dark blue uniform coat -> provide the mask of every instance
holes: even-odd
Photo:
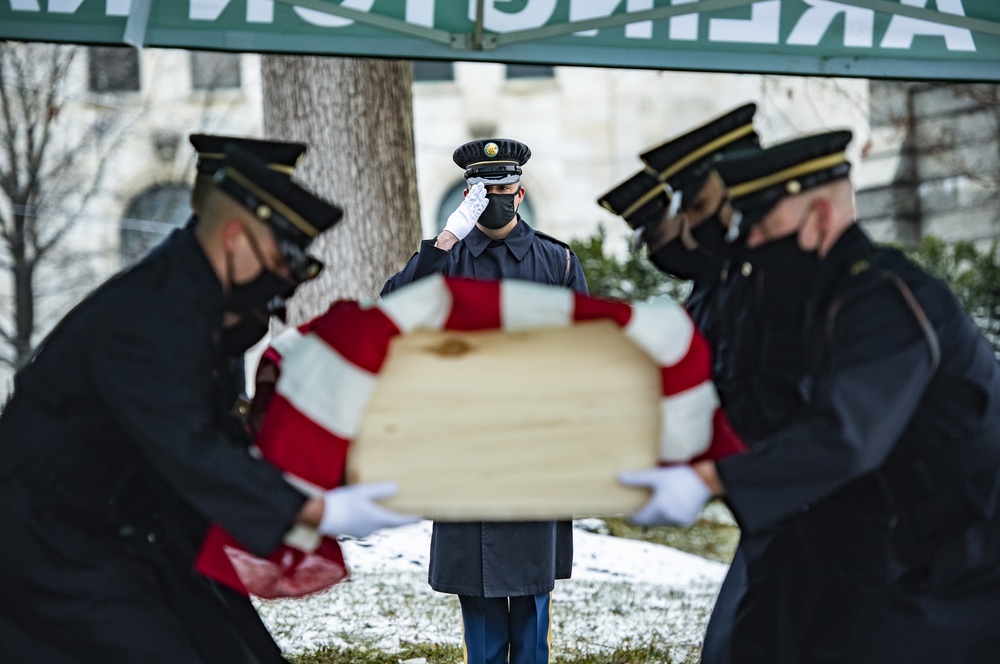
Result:
[[[220,363],[218,343],[224,303],[220,283],[190,230],[178,230],[133,269],[110,280],[72,310],[46,339],[33,361],[16,376],[14,395],[0,416],[0,506],[6,530],[0,540],[0,583],[5,597],[0,607],[0,661],[79,662],[267,662],[284,661],[248,601],[214,585],[193,571],[192,562],[207,522],[219,523],[253,552],[264,556],[275,548],[302,505],[304,496],[289,486],[275,467],[253,458],[224,434],[219,420],[213,372]]]
[[[748,453],[717,462],[730,504],[744,532],[754,535],[774,531],[780,533],[762,554],[748,557],[749,598],[760,603],[743,605],[740,612],[765,616],[735,633],[731,653],[734,662],[949,662],[996,661],[1000,640],[995,621],[1000,609],[1000,373],[994,354],[947,288],[894,250],[874,248],[859,227],[853,226],[841,237],[821,265],[806,326],[808,342],[803,392],[808,402],[800,418],[752,446]]]
[[[430,584],[436,591],[476,597],[504,597],[547,593],[553,589],[555,579],[570,578],[572,563],[572,530],[570,522],[435,523],[432,536],[429,577]],[[434,248],[432,240],[426,240],[400,273],[390,278],[382,290],[383,295],[425,276],[435,273],[486,280],[517,279],[552,285],[564,285],[580,293],[587,293],[587,285],[577,257],[562,243],[535,231],[522,219],[504,240],[493,241],[476,227],[449,251]]]

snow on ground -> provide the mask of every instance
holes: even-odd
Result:
[[[663,546],[588,532],[586,520],[574,529],[574,565],[572,579],[557,582],[553,597],[553,652],[593,652],[653,642],[683,658],[688,651],[699,646],[707,619],[727,566]],[[376,648],[390,653],[398,650],[402,643],[460,643],[461,625],[458,601],[454,596],[436,593],[426,584],[431,524],[426,522],[378,533],[369,538],[341,542],[352,577],[327,591],[307,598],[258,602],[259,610],[281,646],[289,654],[316,649],[325,645]]]

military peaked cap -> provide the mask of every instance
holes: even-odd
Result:
[[[307,148],[305,144],[299,143],[206,134],[191,134],[188,139],[197,152],[198,158],[196,167],[199,174],[211,175],[226,164],[226,146],[238,146],[265,162],[269,169],[290,176],[305,155]]]
[[[597,202],[600,206],[621,217],[636,231],[659,223],[670,202],[670,196],[664,184],[654,176],[644,170],[636,173],[600,197]]]
[[[666,183],[674,190],[682,193],[681,207],[689,203],[702,187],[709,172],[722,153],[733,150],[756,147],[760,144],[752,123],[757,105],[748,103],[684,134],[649,150],[639,156],[651,173]]]
[[[299,280],[312,279],[323,265],[306,254],[305,249],[319,234],[337,224],[343,216],[343,209],[323,200],[294,183],[290,177],[269,169],[267,163],[237,145],[227,145],[225,151],[226,165],[216,172],[214,179],[215,185],[230,196],[273,230],[278,245],[294,276]]]
[[[529,160],[531,152],[527,145],[515,140],[499,138],[473,140],[454,150],[453,161],[465,170],[464,176],[469,186],[481,182],[487,185],[497,185],[518,182],[522,173],[521,166]]]
[[[759,222],[781,199],[836,180],[848,177],[851,165],[847,158],[846,149],[852,138],[851,131],[843,130],[807,136],[763,149],[751,150],[727,155],[716,165],[716,169],[726,184],[733,207],[741,214],[739,229],[740,236],[745,236],[752,225]]]

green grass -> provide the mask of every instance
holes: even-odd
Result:
[[[651,527],[647,528],[634,525],[622,518],[605,519],[610,535],[651,542],[665,545],[715,561],[729,563],[732,559],[739,537],[739,529],[734,525],[701,519],[690,527]]]
[[[401,651],[391,654],[358,648],[349,649],[325,648],[310,653],[289,657],[292,664],[399,664],[409,659],[423,658],[429,664],[454,664],[462,662],[461,648],[457,646],[433,644],[407,644]],[[685,655],[674,655],[669,647],[653,643],[638,646],[626,645],[613,651],[594,654],[588,653],[565,653],[561,656],[554,657],[553,661],[562,664],[698,664],[699,652],[690,652]]]

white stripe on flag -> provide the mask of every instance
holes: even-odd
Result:
[[[349,362],[314,334],[307,334],[283,361],[281,375],[275,388],[300,412],[321,426],[343,438],[352,439],[357,432],[363,411],[377,382],[377,377]]]
[[[686,461],[706,451],[711,443],[713,432],[713,415],[720,404],[714,386],[709,380],[685,391],[661,400],[661,428],[660,461]]]
[[[283,543],[296,549],[309,553],[315,551],[321,543],[321,537],[316,529],[296,522],[283,536]],[[289,472],[284,472],[284,477],[287,482],[309,496],[314,497],[320,497],[325,492],[323,488]]]
[[[518,280],[506,280],[501,283],[500,307],[502,329],[510,331],[553,326],[565,327],[571,325],[574,305],[574,291],[564,288]]]
[[[306,553],[312,553],[320,546],[322,539],[318,531],[315,529],[300,523],[296,523],[287,531],[283,537],[283,543],[290,547]]]
[[[289,327],[279,334],[271,341],[270,346],[274,349],[284,358],[293,347],[302,339],[302,335],[296,327]]]
[[[664,300],[654,303],[639,303],[633,305],[633,314],[624,330],[625,335],[633,341],[661,366],[671,367],[677,364],[688,352],[694,332],[694,327],[689,317],[681,306],[670,300]]]
[[[403,335],[419,328],[435,330],[442,329],[450,314],[452,306],[452,297],[443,277],[436,274],[421,279],[403,288],[388,295],[375,305],[396,325]]]

